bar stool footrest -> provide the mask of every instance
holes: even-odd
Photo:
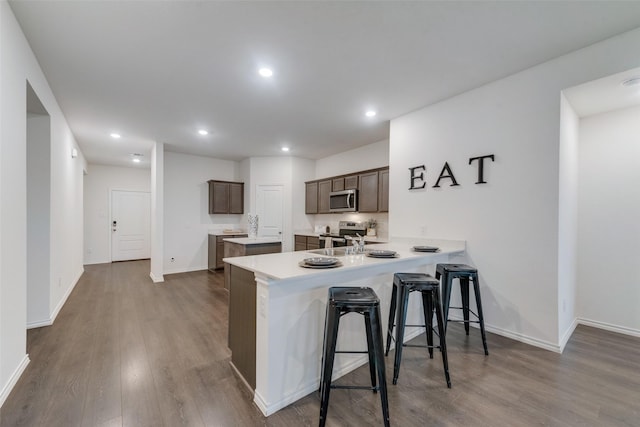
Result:
[[[479,315],[473,311],[469,309],[469,313],[474,315],[475,317],[479,319]],[[458,309],[463,310],[463,307],[449,307],[449,309]]]
[[[347,385],[333,385],[333,384],[329,387],[332,389],[345,389],[358,390],[362,390],[379,391],[379,387],[377,385],[376,387],[368,386]]]
[[[440,346],[438,345],[434,345],[428,346],[430,345],[411,344],[403,344],[403,347],[407,347],[424,348],[434,348],[432,349],[440,348]]]

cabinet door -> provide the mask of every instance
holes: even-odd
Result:
[[[352,175],[354,176],[349,176],[344,178],[344,188],[345,190],[354,189],[358,189],[358,175]]]
[[[318,213],[318,182],[311,182],[306,184],[305,199],[305,214],[314,214]]]
[[[345,183],[344,178],[334,178],[332,181],[332,191],[343,191],[345,188]]]
[[[387,169],[385,170],[380,170],[379,173],[378,201],[378,212],[389,212],[389,170]]]
[[[244,183],[229,183],[229,214],[240,214],[244,213],[244,193],[243,191],[244,187]]]
[[[318,213],[330,213],[330,196],[332,185],[332,180],[327,180],[325,181],[320,181],[318,184]]]
[[[302,235],[294,235],[294,250],[297,251],[302,251],[306,250],[307,241],[307,237]]]
[[[216,236],[212,235],[208,235],[208,270],[213,272],[215,270],[216,266]]]
[[[223,268],[224,266],[224,262],[222,261],[224,257],[224,242],[218,242],[216,245],[216,256],[215,267],[216,269]]]
[[[359,190],[359,199],[358,212],[378,212],[378,171],[371,172],[359,175],[359,181],[360,185]]]
[[[307,236],[307,250],[319,249],[320,247],[320,241],[318,237]]]
[[[213,181],[209,183],[210,187],[210,214],[225,214],[229,213],[229,184],[227,183]]]

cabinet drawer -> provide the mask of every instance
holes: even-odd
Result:
[[[295,235],[295,244],[301,244],[306,245],[307,240],[307,236],[301,235]]]

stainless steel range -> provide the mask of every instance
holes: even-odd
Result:
[[[347,240],[345,236],[351,236],[355,237],[358,235],[365,236],[366,232],[366,223],[354,221],[340,221],[338,233],[326,233],[320,234],[320,244],[321,248],[329,247],[339,247],[347,245]],[[328,243],[331,243],[331,246]]]

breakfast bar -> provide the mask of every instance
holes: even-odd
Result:
[[[381,301],[382,318],[387,319],[391,297],[393,274],[397,272],[423,272],[433,274],[435,263],[451,262],[464,255],[465,241],[394,238],[389,243],[372,246],[377,250],[395,251],[396,256],[388,258],[374,258],[365,253],[349,254],[337,249],[332,253],[319,251],[303,251],[229,258],[223,259],[229,266],[230,301],[229,306],[229,346],[232,352],[232,365],[254,394],[254,401],[266,417],[271,414],[316,390],[319,382],[325,312],[328,288],[332,286],[366,286],[374,289]],[[366,349],[362,320],[357,317],[345,316],[341,324],[338,347]],[[335,361],[334,377],[340,377],[367,362],[367,356],[338,354]],[[338,261],[336,268],[305,268],[300,265],[307,257],[336,257]],[[420,300],[410,301],[408,320],[413,323],[421,322]],[[425,253],[412,250],[417,245],[430,245],[440,248],[437,252]],[[420,334],[422,330],[416,328],[405,336],[405,342]],[[386,335],[386,324],[382,332]]]

